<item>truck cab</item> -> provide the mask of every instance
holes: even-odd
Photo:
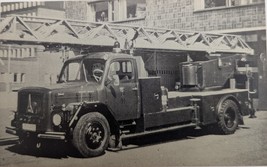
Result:
[[[125,120],[135,119],[140,117],[140,110],[138,104],[138,98],[139,94],[138,87],[138,77],[136,59],[128,54],[121,54],[104,52],[102,53],[95,53],[85,56],[77,57],[73,59],[68,60],[64,65],[61,72],[58,83],[62,85],[75,82],[80,83],[80,97],[76,102],[82,102],[84,101],[102,103],[100,104],[108,105],[116,119],[120,121]],[[91,97],[87,97],[90,91],[92,92]],[[74,102],[72,98],[71,101],[64,103]]]

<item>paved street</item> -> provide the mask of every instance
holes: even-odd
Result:
[[[86,159],[82,158],[72,149],[65,144],[51,143],[46,146],[44,150],[31,150],[27,151],[22,149],[17,145],[6,142],[0,142],[0,166],[87,166],[179,166],[184,165],[195,166],[210,165],[214,166],[221,165],[267,165],[267,141],[266,137],[267,131],[267,112],[257,112],[257,119],[251,119],[245,118],[246,125],[241,126],[234,135],[227,135],[229,136],[209,134],[200,130],[181,130],[143,137],[124,141],[127,146],[124,146],[122,151],[115,152],[107,151],[105,155],[99,157]],[[8,119],[2,119],[9,114],[4,114],[6,111],[1,110],[1,137],[2,137],[4,129],[3,121],[8,124]]]

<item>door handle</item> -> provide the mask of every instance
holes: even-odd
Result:
[[[137,91],[139,89],[137,87],[133,87],[132,89],[133,91]]]
[[[159,98],[159,94],[158,93],[154,93],[154,96],[157,101]]]

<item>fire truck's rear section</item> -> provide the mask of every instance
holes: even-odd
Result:
[[[64,64],[60,73],[57,84],[48,86],[28,87],[20,89],[18,93],[18,108],[14,118],[11,123],[11,127],[7,127],[6,132],[18,136],[22,144],[31,145],[53,140],[71,141],[83,157],[99,156],[104,153],[107,148],[120,149],[123,138],[132,137],[188,127],[198,128],[213,127],[217,133],[226,134],[231,134],[235,132],[239,124],[243,124],[243,116],[248,115],[251,107],[249,96],[250,92],[250,76],[256,70],[249,65],[253,56],[253,51],[240,37],[232,35],[180,31],[176,30],[148,28],[133,26],[83,22],[67,20],[61,20],[45,18],[25,18],[21,16],[8,17],[0,23],[0,40],[4,43],[21,43],[43,45],[49,48],[59,45],[87,50],[88,53],[67,60]]]

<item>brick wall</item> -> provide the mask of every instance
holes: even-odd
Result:
[[[242,6],[230,7],[217,9],[213,9],[198,11],[194,11],[194,0],[147,0],[147,11],[146,20],[147,26],[152,27],[161,27],[177,29],[189,30],[206,31],[213,30],[232,29],[241,28],[258,27],[265,26],[265,8],[264,4],[258,4]]]

